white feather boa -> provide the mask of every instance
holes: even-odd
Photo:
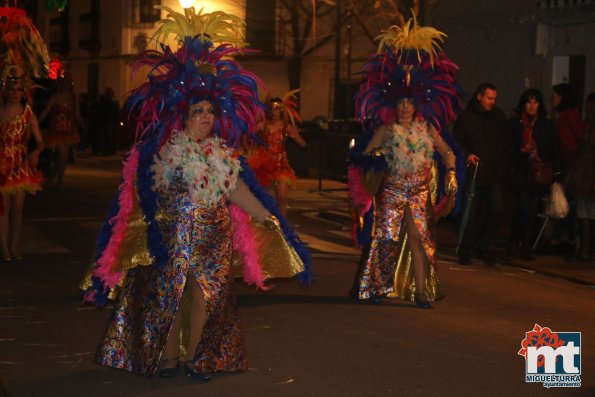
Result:
[[[386,159],[390,171],[405,177],[419,173],[426,170],[430,167],[434,149],[433,140],[429,131],[428,124],[424,121],[418,121],[416,120],[407,128],[395,123],[388,131],[388,135],[384,145],[386,155]]]
[[[153,190],[162,193],[167,190],[174,177],[175,170],[180,169],[183,180],[187,184],[192,203],[212,205],[216,203],[224,196],[228,196],[231,191],[235,190],[240,169],[240,163],[238,159],[234,158],[232,149],[226,146],[225,142],[220,138],[215,136],[209,137],[199,142],[195,141],[182,132],[176,132],[170,140],[161,147],[159,154],[154,157],[155,163],[151,168],[154,173],[154,181]]]

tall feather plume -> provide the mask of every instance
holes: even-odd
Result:
[[[238,47],[242,47],[246,45],[245,38],[243,34],[243,30],[245,23],[242,19],[234,15],[219,11],[208,13],[204,13],[202,8],[196,14],[193,8],[187,9],[185,15],[177,12],[169,7],[162,5],[158,5],[154,8],[163,9],[168,13],[167,18],[159,21],[161,25],[159,29],[154,34],[153,38],[159,41],[166,41],[169,36],[173,34],[179,42],[183,42],[186,37],[204,36],[214,43],[228,43]]]
[[[283,107],[284,115],[289,123],[295,128],[297,124],[301,124],[301,118],[298,111],[297,106],[297,99],[296,95],[301,89],[294,89],[296,90],[291,90],[285,93],[282,98],[282,103]]]
[[[382,33],[375,38],[379,41],[378,50],[379,53],[383,51],[385,47],[388,47],[401,56],[406,53],[404,50],[416,50],[418,61],[422,62],[422,53],[424,52],[429,55],[430,62],[433,66],[434,59],[441,50],[439,42],[444,42],[446,34],[432,27],[422,27],[418,25],[414,14],[413,18],[408,20],[403,27],[394,25],[385,30],[381,30]]]

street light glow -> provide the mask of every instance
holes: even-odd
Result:
[[[190,8],[193,6],[194,0],[179,0],[180,6],[185,9]]]

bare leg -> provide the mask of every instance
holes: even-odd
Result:
[[[61,190],[66,166],[68,160],[69,146],[67,145],[61,144],[56,147],[57,157],[55,167],[56,167],[55,171],[56,177],[56,188],[58,191]]]
[[[10,198],[7,194],[3,194],[2,197],[4,211],[3,214],[0,214],[0,244],[1,254],[3,259],[10,258],[10,252],[8,246],[9,215],[11,211],[10,204]]]
[[[414,222],[410,208],[407,206],[404,212],[404,218],[407,229],[408,237],[408,242],[411,253],[412,262],[415,285],[415,294],[424,301],[427,301],[427,297],[425,297],[425,289],[427,274],[427,270],[426,257],[421,240],[421,237]]]
[[[23,212],[25,196],[25,192],[21,191],[15,195],[11,196],[11,202],[12,210],[10,216],[11,220],[10,231],[10,251],[15,258],[19,258],[21,256],[19,248],[20,239],[22,231],[23,223]]]
[[[276,184],[276,198],[282,214],[284,216],[286,215],[288,202],[288,186],[286,183],[280,182]]]
[[[202,332],[206,319],[206,304],[201,289],[195,280],[189,280],[191,290],[185,289],[184,294],[191,293],[192,295],[191,321],[190,338],[188,348],[189,359],[192,360],[196,352],[198,345],[202,338]],[[161,368],[163,369],[176,367],[179,354],[180,338],[180,333],[182,321],[182,311],[180,307],[175,318],[162,355],[163,361]]]
[[[202,338],[203,327],[204,327],[207,318],[206,311],[206,305],[202,290],[196,281],[192,279],[191,284],[192,301],[191,318],[191,329],[188,349],[188,353],[192,355],[191,360],[196,353],[197,348]]]
[[[168,368],[173,368],[177,366],[177,361],[179,356],[180,338],[180,334],[182,319],[181,310],[178,310],[173,323],[172,328],[166,342],[162,356],[162,363],[161,368],[165,369]]]

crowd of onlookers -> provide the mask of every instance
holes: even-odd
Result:
[[[468,166],[464,189],[466,198],[472,196],[464,224],[465,232],[458,251],[460,264],[469,265],[475,257],[488,264],[496,262],[493,247],[507,219],[512,218],[507,238],[507,256],[528,261],[534,260],[536,253],[559,254],[571,260],[591,261],[595,215],[595,93],[588,95],[583,116],[571,86],[565,83],[553,86],[549,112],[543,95],[538,89],[528,89],[523,92],[510,118],[495,106],[498,90],[492,83],[484,83],[479,86],[466,108],[459,115],[453,127],[453,131],[463,151]],[[568,213],[551,220],[544,214],[549,199],[559,197],[551,193],[553,186],[562,188],[568,205]]]

